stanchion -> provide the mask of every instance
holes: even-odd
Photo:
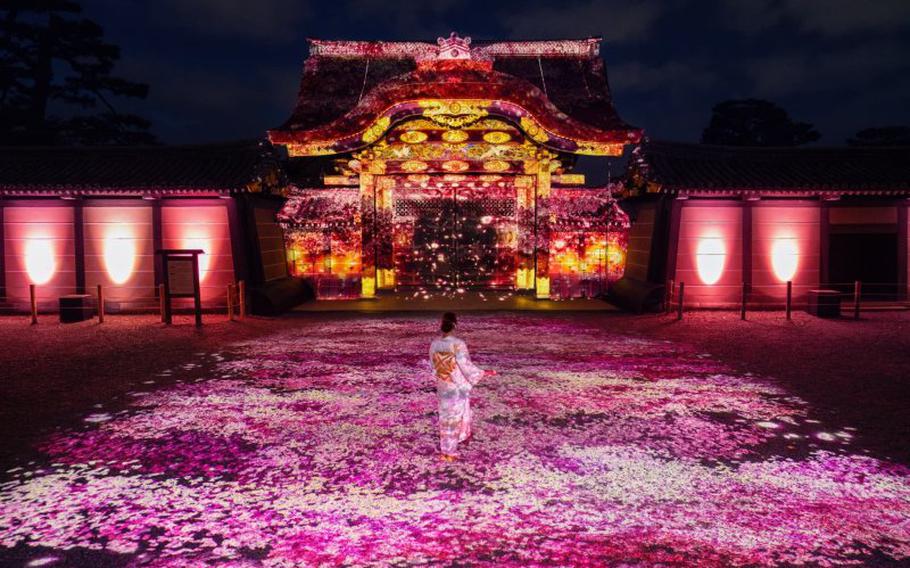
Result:
[[[862,283],[861,281],[855,281],[854,292],[854,319],[858,320],[860,317],[861,297]]]
[[[37,307],[36,284],[30,284],[29,287],[30,298],[31,318],[31,324],[34,325],[38,323],[38,311]]]
[[[677,308],[677,320],[682,320],[683,316],[684,296],[684,286],[685,286],[684,282],[680,282],[679,287],[678,299]]]
[[[246,314],[246,300],[245,285],[245,281],[241,280],[238,284],[238,289],[240,318],[245,320]]]
[[[741,320],[746,320],[746,315],[748,296],[748,283],[743,282],[742,286],[741,299]]]
[[[104,323],[105,313],[104,302],[103,289],[101,284],[97,284],[97,310],[98,320],[99,324]]]
[[[160,315],[162,323],[167,323],[167,316],[165,291],[165,287],[163,283],[158,285],[159,303]]]
[[[792,307],[792,281],[787,281],[786,286],[786,319],[791,321]]]
[[[665,296],[665,313],[669,314],[672,309],[672,305],[674,286],[674,280],[670,279],[667,284]]]
[[[233,291],[234,287],[233,283],[229,283],[227,286],[227,312],[229,321],[233,321],[234,319]]]

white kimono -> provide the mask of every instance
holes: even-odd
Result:
[[[470,437],[472,413],[470,407],[470,391],[485,373],[471,362],[465,342],[453,336],[448,336],[433,341],[430,348],[430,364],[436,379],[439,408],[440,449],[443,454],[455,456],[458,443]]]

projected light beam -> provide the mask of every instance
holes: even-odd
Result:
[[[771,257],[772,267],[776,277],[783,282],[791,281],[795,275],[798,267],[799,259],[799,250],[795,238],[778,238],[772,246]]]
[[[37,285],[45,284],[51,280],[56,271],[56,260],[53,241],[47,238],[30,238],[26,240],[25,251],[25,265],[28,276],[31,283]]]
[[[698,273],[701,280],[704,284],[709,285],[716,284],[720,279],[724,269],[726,257],[726,253],[724,241],[718,237],[705,237],[699,241],[696,253],[696,264]]]
[[[135,240],[126,227],[118,227],[105,237],[104,242],[103,256],[106,270],[112,282],[116,284],[123,284],[128,281],[134,272],[136,256],[136,249]]]

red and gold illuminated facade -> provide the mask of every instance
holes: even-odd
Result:
[[[542,298],[599,295],[622,274],[628,222],[607,188],[584,187],[584,175],[570,173],[577,155],[616,156],[641,133],[621,122],[611,107],[596,40],[471,44],[453,35],[437,43],[312,42],[297,108],[287,124],[268,133],[273,144],[286,146],[289,155],[306,173],[292,181],[289,200],[278,218],[287,230],[291,271],[314,280],[318,298],[370,297],[383,290],[413,291],[417,294],[464,291],[468,289],[526,291]],[[592,74],[587,100],[560,83],[546,87],[547,68],[585,80],[585,73]],[[357,92],[357,97],[326,111],[319,90],[335,79],[341,93]],[[602,110],[594,123],[575,118],[599,104]],[[502,69],[531,71],[538,83]],[[364,78],[362,84],[343,82],[354,75]],[[562,109],[548,95],[548,89],[562,103]]]

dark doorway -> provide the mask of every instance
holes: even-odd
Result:
[[[838,233],[830,234],[829,265],[829,279],[833,287],[852,294],[854,281],[862,281],[862,298],[870,300],[893,300],[897,298],[898,286],[898,241],[896,233],[884,232],[880,233]]]

